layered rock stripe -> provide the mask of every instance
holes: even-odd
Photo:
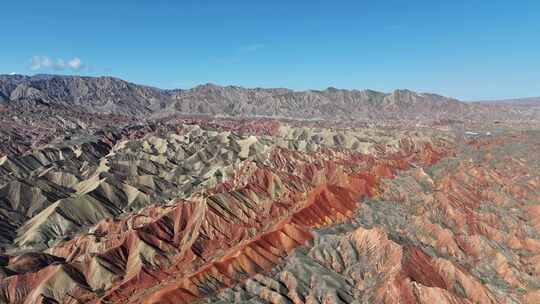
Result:
[[[66,197],[55,201],[42,199],[32,214],[21,214],[29,219],[22,225],[16,226],[16,236],[6,240],[6,252],[4,268],[7,275],[2,281],[2,297],[8,303],[23,303],[50,300],[69,303],[71,298],[89,302],[140,302],[187,301],[208,296],[244,280],[259,272],[269,270],[290,254],[292,250],[313,238],[313,229],[350,219],[363,197],[376,196],[382,178],[390,178],[398,171],[413,166],[432,164],[446,153],[449,140],[442,137],[436,140],[426,134],[404,131],[389,135],[379,130],[343,130],[296,128],[282,125],[274,136],[259,136],[235,134],[228,131],[208,131],[196,126],[186,126],[163,135],[151,132],[138,139],[125,140],[121,137],[100,155],[89,161],[83,172],[72,172],[69,179],[55,171],[63,168],[51,166],[34,154],[32,167],[11,157],[5,160],[6,175],[40,179],[51,174],[64,190]],[[26,257],[28,264],[37,264],[29,271],[15,272],[13,266],[22,248],[29,251],[42,250],[42,255]],[[86,159],[86,150],[79,148],[83,152],[61,153],[76,159]],[[181,193],[167,202],[165,194],[174,190]],[[58,277],[62,278],[63,289],[55,288]],[[155,204],[155,197],[163,197],[163,204]]]

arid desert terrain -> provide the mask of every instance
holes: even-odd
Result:
[[[0,80],[0,303],[25,304],[44,303],[216,303],[271,304],[398,303],[540,303],[540,99],[468,102],[433,94],[399,90],[388,93],[330,88],[305,91],[237,87],[208,84],[185,90],[163,90],[108,77],[1,75]]]

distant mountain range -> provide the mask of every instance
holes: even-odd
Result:
[[[163,90],[134,84],[118,79],[110,77],[91,77],[44,75],[29,76],[17,75],[1,75],[0,80],[0,96],[4,96],[4,103],[21,106],[25,105],[29,106],[37,104],[75,107],[89,112],[123,114],[131,115],[146,114],[158,110],[162,102],[167,103],[170,99],[170,94]]]
[[[503,99],[499,100],[489,100],[477,101],[480,103],[484,104],[509,105],[530,106],[540,106],[540,97],[529,97],[527,98]]]
[[[531,113],[523,109],[514,110],[509,103],[464,103],[456,99],[428,93],[419,93],[407,90],[396,90],[390,94],[369,90],[344,90],[333,88],[322,90],[294,91],[289,89],[270,89],[256,88],[250,89],[234,86],[220,86],[212,84],[206,84],[187,90],[166,90],[135,84],[111,77],[92,77],[45,75],[28,76],[18,75],[0,75],[0,103],[9,107],[31,107],[36,105],[57,106],[92,113],[119,114],[128,116],[161,117],[174,114],[216,115],[238,117],[267,117],[324,120],[379,120],[394,119],[417,120],[466,119],[528,119],[537,117],[538,111]]]

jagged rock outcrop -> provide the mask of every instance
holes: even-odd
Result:
[[[89,77],[46,75],[27,76],[15,75],[0,75],[0,99],[2,103],[17,108],[31,108],[39,105],[50,107],[62,106],[78,111],[131,116],[146,117],[151,113],[153,118],[169,116],[173,114],[194,115],[213,115],[235,117],[264,117],[318,120],[348,121],[369,120],[400,120],[433,121],[449,119],[456,120],[539,120],[539,113],[535,107],[473,103],[464,103],[455,99],[427,93],[418,93],[407,90],[396,90],[390,94],[368,90],[345,90],[333,88],[322,90],[296,91],[285,89],[250,89],[234,86],[219,86],[212,84],[201,85],[189,90],[164,90],[134,84],[111,77]]]
[[[540,145],[538,130],[522,134],[517,133],[500,137],[475,139],[462,151],[429,167],[412,169],[399,173],[396,178],[383,181],[379,195],[366,200],[348,221],[321,229],[314,233],[312,242],[304,245],[271,272],[254,276],[241,284],[223,291],[204,303],[534,303],[538,302],[540,283],[535,266],[540,252],[537,220],[540,178],[538,155],[529,153]]]
[[[473,106],[454,99],[432,94],[418,93],[406,90],[397,90],[389,94],[368,90],[342,90],[331,88],[321,91],[313,90],[300,92],[284,89],[247,89],[233,86],[223,87],[210,84],[206,84],[192,89],[173,92],[173,103],[164,111],[157,112],[162,115],[176,111],[181,113],[204,114],[252,117],[254,116],[316,120],[374,120],[397,119],[434,120],[445,118],[452,118],[465,119],[470,116],[484,115],[490,112],[480,106]]]
[[[449,147],[448,139],[403,131],[390,134],[368,129],[362,130],[295,129],[283,124],[274,136],[239,135],[228,131],[208,131],[196,126],[186,126],[160,136],[155,132],[150,132],[138,139],[123,140],[119,138],[104,155],[85,166],[88,178],[83,180],[80,173],[73,172],[66,176],[51,170],[45,175],[74,191],[28,219],[19,229],[14,244],[37,249],[48,247],[44,252],[57,260],[51,261],[38,256],[28,262],[40,266],[21,273],[9,265],[18,256],[15,251],[6,256],[5,277],[0,284],[0,298],[9,303],[33,303],[38,300],[68,303],[73,300],[123,303],[186,303],[209,296],[277,266],[298,247],[310,242],[313,237],[313,229],[346,221],[351,218],[363,197],[378,196],[381,180],[409,167],[429,165],[441,158]],[[153,202],[158,202],[158,193],[165,194],[176,189],[175,199],[165,204],[131,209],[123,207],[135,193],[154,191]],[[130,185],[127,191],[111,181],[116,178]],[[358,144],[364,136],[372,138],[361,149]],[[35,163],[27,172],[37,171],[41,163]],[[92,172],[108,173],[106,178],[99,178]],[[170,183],[159,187],[157,180]],[[57,285],[59,280],[64,282],[61,289]]]
[[[540,170],[539,163],[540,137],[534,104],[465,104],[450,98],[401,90],[388,94],[371,91],[326,90],[298,92],[285,89],[250,89],[205,85],[189,90],[167,91],[130,84],[119,79],[61,76],[0,76],[0,303],[30,304],[37,303],[290,303],[540,303]]]
[[[28,76],[16,75],[0,75],[0,90],[4,96],[8,96],[11,103],[19,105],[43,104],[69,107],[88,112],[107,113],[130,115],[145,114],[160,109],[169,98],[169,94],[159,89],[134,84],[112,77],[90,77],[47,75]]]

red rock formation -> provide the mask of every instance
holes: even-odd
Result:
[[[46,252],[66,260],[61,266],[49,266],[30,274],[17,274],[3,281],[0,285],[6,298],[13,303],[27,303],[28,299],[36,300],[38,295],[33,289],[48,285],[51,275],[61,275],[68,278],[69,294],[75,298],[104,303],[187,303],[196,298],[206,297],[273,267],[289,254],[291,250],[311,239],[311,229],[345,221],[352,216],[363,196],[378,196],[381,179],[393,177],[396,172],[408,168],[410,164],[427,165],[439,159],[444,153],[428,145],[419,145],[413,142],[402,142],[403,149],[396,153],[381,151],[375,156],[362,155],[326,149],[314,154],[275,148],[263,163],[247,161],[237,168],[232,178],[211,188],[201,191],[187,200],[180,200],[164,206],[152,206],[124,218],[106,219],[97,224],[90,233],[81,235],[52,247]],[[71,301],[69,297],[50,293],[49,298],[65,303]]]

